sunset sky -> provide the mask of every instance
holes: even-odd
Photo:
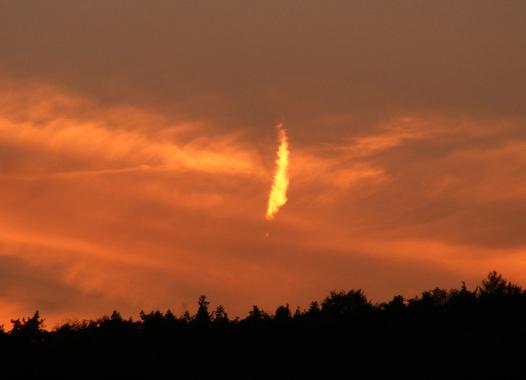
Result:
[[[472,286],[492,269],[526,286],[526,2],[521,0],[361,1],[267,0],[263,1],[93,0],[0,0],[0,324],[40,309],[48,326],[73,318],[93,318],[117,309],[127,316],[154,309],[194,310],[198,295],[207,294],[213,306],[222,303],[231,316],[244,316],[254,303],[270,311],[283,302],[304,307],[335,289],[362,288],[375,303],[399,294],[413,296],[425,288],[458,286],[463,279]],[[280,122],[289,141],[288,200],[271,221],[265,215],[276,166]]]

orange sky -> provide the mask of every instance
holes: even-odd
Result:
[[[526,49],[526,3],[482,1],[405,2],[375,1],[268,1],[258,4],[239,1],[125,1],[42,1],[0,2],[0,324],[39,308],[50,325],[71,318],[92,318],[119,308],[126,316],[154,308],[192,309],[199,294],[208,294],[213,304],[223,303],[231,315],[244,315],[253,303],[270,310],[282,303],[304,306],[334,289],[360,287],[375,301],[436,286],[456,286],[464,279],[473,284],[493,268],[526,285]],[[287,131],[290,153],[288,202],[271,222],[264,219],[274,173],[277,141],[276,124],[282,121]]]

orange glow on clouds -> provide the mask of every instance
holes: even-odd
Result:
[[[213,303],[222,303],[231,315],[244,315],[254,303],[271,312],[280,304],[305,307],[334,289],[363,288],[375,302],[437,286],[458,287],[461,281],[478,281],[491,270],[501,271],[511,280],[526,285],[526,32],[526,1],[507,2],[505,7],[492,6],[489,2],[423,2],[417,7],[400,6],[394,1],[366,2],[358,8],[352,0],[322,7],[311,1],[239,2],[220,2],[137,1],[126,7],[113,0],[102,2],[59,1],[57,7],[33,0],[1,2],[0,24],[0,64],[0,325],[39,309],[49,325],[67,318],[91,318],[116,310],[135,317],[140,310],[171,308],[176,314],[194,306],[198,296],[205,293]],[[286,132],[281,124],[268,135],[275,120],[286,120]],[[467,24],[463,14],[475,14]],[[115,14],[123,21],[116,29]]]
[[[455,286],[462,280],[478,279],[493,268],[517,280],[524,279],[525,240],[523,219],[526,191],[524,142],[508,139],[523,133],[523,123],[512,121],[495,122],[420,114],[399,116],[356,130],[348,129],[332,142],[295,140],[292,161],[286,130],[279,124],[275,166],[270,174],[263,164],[268,158],[266,149],[253,142],[266,131],[249,131],[205,119],[175,119],[144,106],[101,105],[86,97],[48,86],[0,91],[0,188],[0,282],[2,286],[0,324],[40,309],[50,324],[71,317],[95,317],[116,308],[131,316],[142,309],[171,308],[178,313],[194,304],[198,294],[207,294],[213,302],[222,302],[232,315],[243,315],[253,303],[270,311],[278,304],[288,302],[302,306],[336,288],[362,287],[376,300],[436,285]],[[261,232],[287,203],[287,219],[262,243]],[[294,177],[294,202],[287,201],[290,179]],[[296,121],[287,126],[289,130],[305,125]],[[270,192],[266,194],[268,177],[273,179]],[[261,205],[269,207],[261,218]]]
[[[267,220],[272,220],[278,212],[281,207],[287,203],[287,192],[290,180],[288,172],[289,168],[289,155],[288,140],[285,129],[281,123],[277,125],[279,136],[279,145],[277,153],[276,166],[276,171],[274,177],[273,182],[269,196],[266,217]]]

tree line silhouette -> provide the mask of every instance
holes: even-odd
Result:
[[[177,378],[186,370],[193,372],[192,378],[209,377],[209,372],[217,377],[269,378],[295,378],[319,374],[323,378],[343,373],[345,378],[358,378],[417,373],[422,378],[506,378],[526,376],[525,356],[526,336],[526,291],[519,286],[509,282],[493,271],[472,291],[463,282],[460,288],[448,290],[435,288],[408,300],[399,294],[387,302],[373,304],[362,290],[334,291],[320,302],[313,301],[307,309],[291,309],[288,304],[280,306],[271,314],[254,305],[245,318],[231,318],[221,304],[212,311],[206,296],[199,297],[197,311],[193,316],[187,311],[178,317],[171,311],[140,312],[139,319],[123,318],[118,311],[94,320],[67,322],[49,331],[44,329],[44,321],[37,310],[32,317],[12,320],[12,330],[0,330],[0,357],[7,363],[6,370],[15,375],[40,377],[49,375],[94,378],[102,375],[152,378],[158,376]]]

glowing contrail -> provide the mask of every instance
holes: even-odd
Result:
[[[289,164],[289,158],[288,139],[282,123],[277,125],[279,136],[279,145],[277,153],[276,166],[276,170],[273,182],[269,196],[268,205],[266,213],[266,220],[272,220],[280,209],[287,201],[287,192],[289,184],[288,170]]]

